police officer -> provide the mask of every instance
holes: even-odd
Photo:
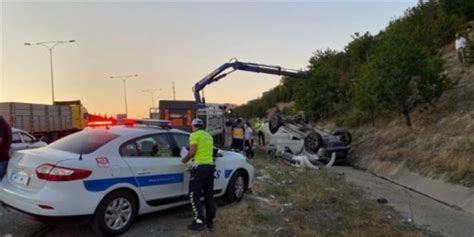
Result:
[[[255,124],[255,128],[257,131],[258,141],[259,145],[261,145],[265,146],[265,136],[263,132],[263,126],[264,126],[260,118],[258,118],[256,123]]]
[[[244,143],[245,129],[244,125],[242,124],[242,120],[243,119],[239,118],[236,120],[236,124],[233,125],[231,129],[232,136],[232,140],[231,147],[234,151],[240,152],[243,148]]]
[[[191,173],[189,185],[189,194],[194,217],[194,221],[188,227],[188,229],[199,231],[203,230],[207,224],[208,229],[213,229],[213,221],[216,211],[213,195],[214,185],[214,177],[215,167],[213,157],[213,138],[208,132],[203,129],[203,121],[197,118],[192,121],[192,129],[193,131],[190,137],[190,148],[188,154],[181,159],[182,163],[186,164],[190,159],[194,158],[194,162],[197,166],[191,169]],[[204,217],[200,201],[201,193],[203,193],[206,207],[206,220]]]

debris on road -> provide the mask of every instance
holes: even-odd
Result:
[[[284,229],[283,227],[278,227],[274,232],[274,233],[278,233],[280,231]]]
[[[388,202],[388,200],[384,198],[379,198],[375,200],[380,204],[387,204]]]
[[[272,202],[268,199],[260,196],[251,195],[249,195],[247,196],[253,199],[270,205],[271,203]]]

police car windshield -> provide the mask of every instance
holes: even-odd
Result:
[[[65,137],[54,142],[47,147],[54,149],[73,153],[80,154],[89,154],[93,152],[107,143],[120,136],[107,130],[97,129],[88,129]]]

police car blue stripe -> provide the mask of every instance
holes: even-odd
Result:
[[[141,187],[159,185],[163,185],[177,183],[182,183],[184,179],[184,173],[176,173],[174,174],[154,175],[148,176],[134,177],[130,177],[112,178],[106,179],[88,180],[84,181],[84,185],[86,190],[96,192],[105,190],[114,185],[118,184],[125,183],[133,185],[137,187]]]
[[[178,183],[182,183],[184,179],[184,174],[182,173],[178,173],[176,174],[171,174],[159,175],[149,176],[137,177],[139,187],[147,186],[160,185]]]
[[[225,171],[225,177],[226,179],[229,178],[233,170],[232,169],[228,169],[226,170]]]

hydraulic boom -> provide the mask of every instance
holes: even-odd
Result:
[[[193,88],[195,99],[199,107],[205,107],[205,103],[204,99],[205,98],[201,99],[200,91],[204,89],[206,86],[223,78],[234,71],[239,70],[251,72],[271,74],[306,79],[308,78],[308,72],[306,71],[295,70],[282,68],[283,67],[252,63],[240,62],[234,59],[229,62],[222,65],[204,78],[195,84]],[[225,71],[230,68],[232,69],[226,73]]]

